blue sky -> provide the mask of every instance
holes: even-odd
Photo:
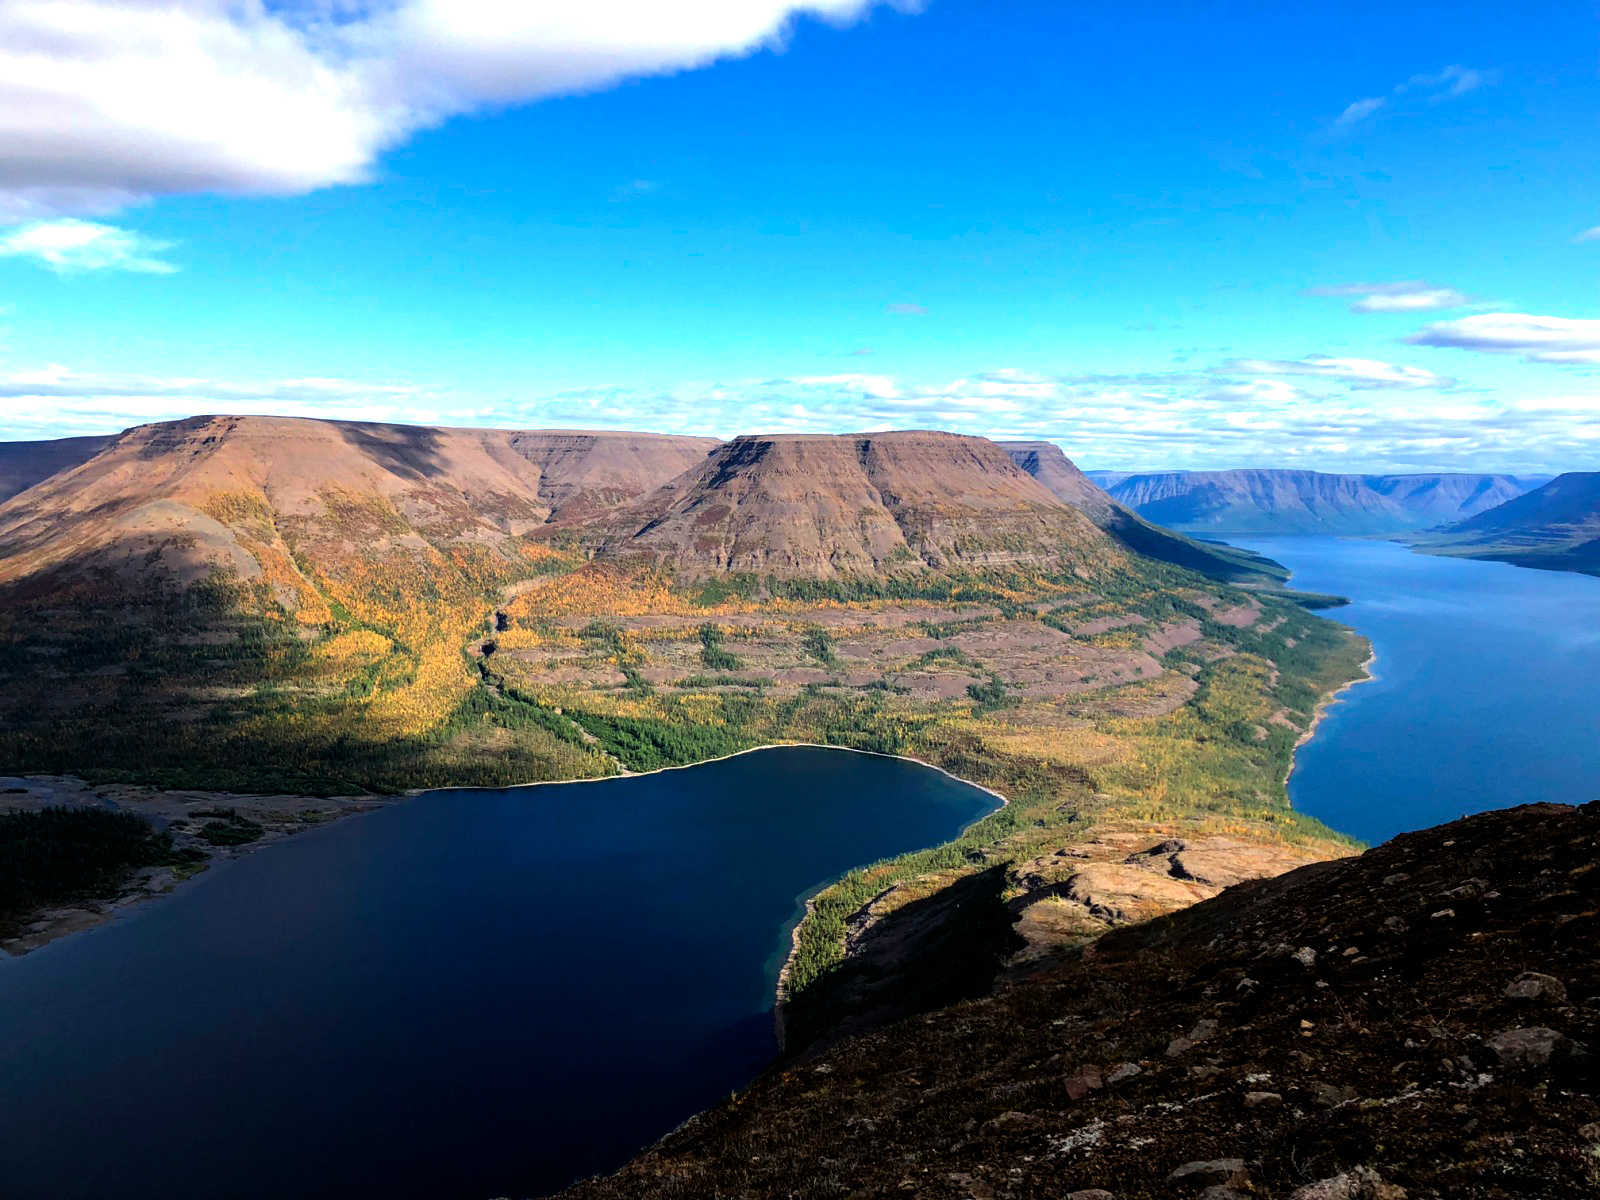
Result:
[[[817,1],[810,12],[788,0],[597,0],[586,6],[482,0],[230,6],[219,0],[15,0],[0,17],[0,76],[13,90],[0,121],[0,437],[93,433],[200,411],[265,411],[460,424],[640,428],[699,433],[928,427],[1057,440],[1086,467],[1293,465],[1330,469],[1600,469],[1600,151],[1595,12],[1585,6],[1476,4],[1169,3],[1115,6],[1040,0]]]

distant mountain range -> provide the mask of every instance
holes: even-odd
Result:
[[[1571,472],[1488,511],[1421,536],[1413,542],[1421,549],[1467,557],[1485,558],[1525,566],[1600,574],[1600,472]]]
[[[1087,473],[1116,500],[1152,522],[1189,533],[1322,533],[1356,535],[1388,534],[1435,527],[1467,519],[1509,501],[1540,485],[1545,479],[1496,474],[1345,475],[1301,470],[1247,469],[1211,472]]]

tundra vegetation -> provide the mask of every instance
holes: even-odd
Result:
[[[218,570],[188,588],[84,584],[8,603],[0,613],[0,761],[14,772],[220,791],[325,794],[582,779],[691,763],[770,743],[805,741],[919,758],[1005,795],[1010,802],[943,847],[864,867],[817,895],[800,931],[785,987],[797,997],[841,962],[850,915],[892,887],[903,904],[995,862],[1025,860],[1090,827],[1228,835],[1336,854],[1349,844],[1288,807],[1284,784],[1294,746],[1331,690],[1357,676],[1365,645],[1281,595],[1239,589],[1172,566],[1129,557],[1092,570],[986,569],[811,580],[749,574],[681,580],[659,563],[599,560],[535,537],[514,538],[515,555],[463,543],[436,529],[414,554],[370,552],[398,520],[380,501],[331,495],[315,537],[280,520],[252,543],[269,568],[281,543],[296,568],[245,581]],[[220,815],[199,832],[215,845],[234,845],[254,836],[247,821]],[[268,518],[244,499],[219,500],[217,518],[247,532]]]

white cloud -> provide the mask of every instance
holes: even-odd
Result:
[[[113,211],[139,198],[195,191],[288,194],[366,179],[378,154],[420,129],[477,109],[602,88],[622,80],[689,69],[779,44],[794,19],[803,14],[844,24],[884,2],[911,11],[917,0],[591,0],[308,0],[272,6],[260,0],[5,0],[0,5],[0,220]]]
[[[0,233],[0,256],[32,259],[61,273],[108,270],[163,274],[174,272],[175,267],[157,256],[169,246],[120,227],[71,218],[37,221]]]
[[[1055,439],[1086,466],[1120,469],[1295,465],[1326,470],[1512,470],[1529,472],[1600,467],[1600,395],[1521,397],[1508,402],[1479,394],[1385,393],[1380,401],[1331,379],[1324,394],[1313,394],[1280,380],[1187,372],[1059,376],[1013,369],[983,371],[941,383],[914,383],[883,375],[846,374],[688,384],[659,390],[595,387],[518,400],[457,397],[404,384],[309,378],[259,382],[80,373],[53,366],[41,371],[0,374],[0,437],[19,438],[113,431],[132,424],[209,412],[253,413],[490,427],[643,429],[728,436],[743,432],[839,432],[905,428],[943,428],[974,435]]]
[[[1358,390],[1444,388],[1455,387],[1457,380],[1420,368],[1372,360],[1315,355],[1296,360],[1232,359],[1212,369],[1215,374],[1241,376],[1291,376],[1310,377],[1343,384]]]
[[[1600,226],[1595,226],[1578,234],[1574,240],[1578,242],[1587,242],[1600,240]]]
[[[885,306],[885,311],[891,315],[914,316],[925,316],[929,310],[924,306],[912,303],[890,303]]]
[[[1419,281],[1405,281],[1389,283],[1359,283],[1310,288],[1308,294],[1316,296],[1347,297],[1358,297],[1349,310],[1358,313],[1427,311],[1461,306],[1469,302],[1469,297],[1454,289]]]
[[[1365,98],[1349,104],[1333,122],[1334,128],[1349,128],[1408,97],[1414,102],[1417,98],[1433,104],[1457,98],[1497,81],[1499,73],[1457,65],[1449,65],[1437,72],[1418,74],[1395,86],[1388,95]]]
[[[1528,362],[1559,364],[1600,364],[1600,320],[1567,318],[1510,313],[1487,313],[1428,325],[1405,339],[1411,344],[1462,349],[1488,353],[1521,355]]]
[[[1371,115],[1383,107],[1387,102],[1385,98],[1379,97],[1374,97],[1355,101],[1348,105],[1335,120],[1335,125],[1344,126],[1356,123]]]

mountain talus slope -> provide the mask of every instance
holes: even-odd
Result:
[[[57,473],[77,466],[91,458],[115,440],[115,436],[88,436],[44,441],[0,442],[0,504]]]
[[[1547,804],[1489,813],[1398,838],[1367,853],[1244,883],[1173,915],[1107,933],[1065,964],[1002,983],[990,997],[901,1022],[772,1069],[746,1092],[690,1121],[612,1176],[580,1183],[564,1194],[576,1200],[681,1196],[958,1198],[968,1200],[1058,1200],[1098,1187],[1093,1200],[1203,1195],[1213,1200],[1559,1200],[1600,1194],[1596,1048],[1600,1050],[1600,870],[1600,803],[1577,808]]]
[[[581,532],[602,557],[636,557],[671,565],[687,579],[728,572],[823,578],[996,568],[1059,571],[1102,567],[1123,560],[1123,552],[1082,513],[1064,503],[1017,466],[1002,448],[985,439],[938,432],[909,431],[877,434],[741,436],[716,449],[704,462],[637,503],[609,513]]]
[[[1600,472],[1574,472],[1561,475],[1543,486],[1471,518],[1439,529],[1416,540],[1418,547],[1456,555],[1494,559],[1527,566],[1600,574]]]
[[[1000,441],[1017,465],[1044,484],[1054,495],[1081,511],[1124,546],[1137,553],[1188,568],[1233,583],[1278,584],[1288,579],[1288,571],[1270,560],[1236,548],[1205,544],[1152,523],[1115,501],[1072,462],[1056,444],[1043,441]]]
[[[1507,475],[1439,474],[1403,475],[1343,475],[1301,470],[1252,469],[1210,472],[1167,472],[1103,476],[1110,497],[1158,524],[1188,532],[1379,534],[1426,528],[1467,518],[1522,494],[1538,482]]]

